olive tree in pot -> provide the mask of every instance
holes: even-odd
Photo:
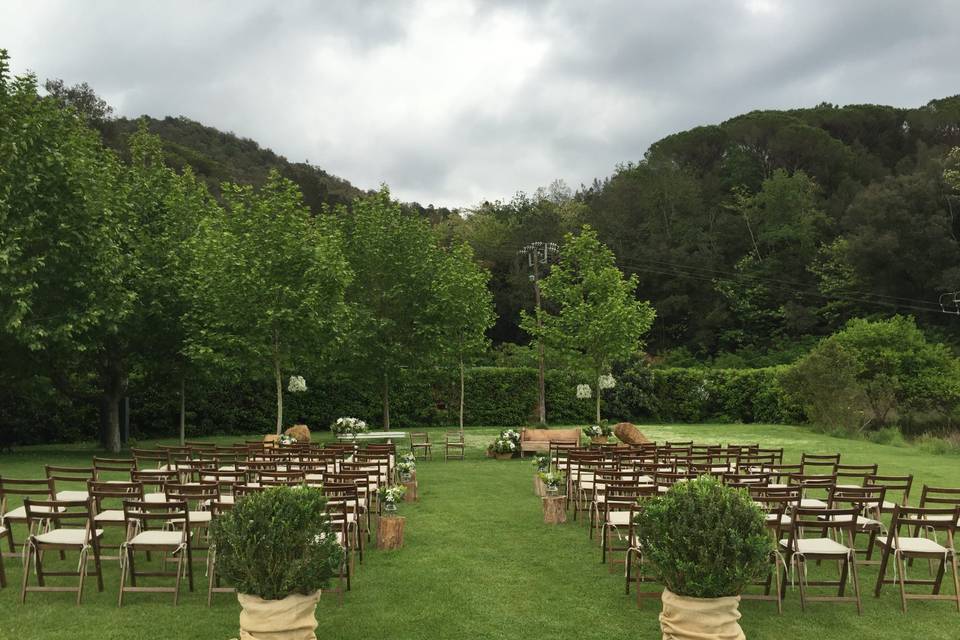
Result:
[[[217,573],[236,588],[242,609],[240,616],[241,640],[315,640],[315,610],[322,589],[337,572],[343,559],[343,550],[331,528],[324,509],[327,500],[319,489],[307,487],[275,487],[245,497],[230,511],[212,521],[211,531]]]
[[[745,637],[738,622],[740,595],[745,587],[767,572],[773,542],[766,530],[763,512],[744,491],[727,487],[709,476],[686,482],[679,482],[662,496],[651,500],[637,516],[637,533],[645,560],[656,568],[664,584],[660,621],[664,640],[710,639],[737,640]]]

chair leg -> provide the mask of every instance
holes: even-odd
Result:
[[[187,569],[189,588],[190,592],[194,592],[194,577],[192,555],[192,546],[188,538],[186,546],[186,560],[187,564],[186,571]],[[182,556],[184,552],[181,549],[180,555]]]
[[[850,561],[850,573],[853,584],[857,607],[858,615],[862,615],[862,600],[860,590],[859,577],[857,572],[856,551],[852,549]]]
[[[625,568],[625,594],[629,595],[630,590],[631,568],[632,570],[631,561],[631,554],[634,550],[632,548],[628,548],[626,553]]]
[[[939,595],[940,593],[942,581],[945,573],[946,564],[947,560],[946,557],[943,557],[940,562],[938,568],[937,573],[934,579],[933,591],[933,595]]]
[[[896,561],[899,572],[898,580],[901,600],[901,610],[905,613],[907,608],[905,584],[905,565],[902,554],[897,553],[894,560]]]
[[[776,555],[774,557],[774,579],[776,591],[776,598],[778,615],[782,615],[782,596],[780,580],[781,578],[779,570],[779,564]],[[769,586],[767,592],[769,595]]]
[[[208,583],[207,606],[209,607],[212,605],[213,589],[216,582],[215,577],[215,570],[214,551],[212,549],[208,551],[207,564]]]
[[[183,568],[185,552],[182,549],[178,555],[177,569],[174,590],[174,606],[177,606],[179,599],[180,589],[184,567]]]
[[[888,549],[884,547],[881,557],[878,576],[875,588],[875,597],[879,597],[881,592],[885,577],[885,574],[890,554]]]
[[[80,563],[79,572],[79,578],[76,603],[79,607],[82,601],[82,597],[85,579],[87,571],[87,559],[84,557]]]
[[[24,603],[26,595],[28,582],[28,578],[30,571],[31,563],[34,551],[32,547],[26,550],[23,573],[21,583],[20,605]]]
[[[958,569],[957,554],[955,550],[951,550],[951,563],[954,582],[956,603],[958,612],[960,612],[960,572]]]
[[[801,559],[797,563],[797,571],[798,575],[797,578],[800,594],[801,610],[805,612],[806,597],[805,586],[805,562],[807,561]]]
[[[125,589],[126,579],[130,564],[130,559],[133,555],[128,547],[121,551],[127,556],[122,559],[122,564],[119,589],[118,600],[117,604],[118,608],[122,607],[124,591]]]

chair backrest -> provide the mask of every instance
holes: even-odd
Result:
[[[872,475],[865,478],[864,486],[879,485],[886,487],[886,500],[902,505],[908,505],[913,481],[913,474],[908,475]],[[892,495],[899,494],[899,496]]]
[[[46,478],[54,480],[55,494],[58,486],[62,487],[65,484],[75,485],[78,484],[82,485],[85,489],[87,481],[96,479],[96,471],[93,466],[85,467],[46,465],[44,466]]]
[[[304,484],[306,480],[305,472],[301,470],[277,471],[262,470],[258,474],[257,480],[260,484],[268,486],[296,486]]]
[[[122,504],[108,505],[103,504],[108,500],[121,501],[125,499],[144,500],[144,489],[142,484],[138,482],[117,482],[95,481],[88,481],[87,490],[92,500],[95,513],[99,513],[109,508],[118,509],[122,508]]]
[[[123,501],[124,520],[130,525],[136,525],[127,529],[131,536],[135,530],[141,531],[172,528],[179,529],[183,532],[182,541],[187,543],[190,527],[189,518],[190,514],[189,503],[185,500],[169,500],[162,502],[150,502],[134,500],[127,500]]]
[[[167,483],[164,487],[164,492],[168,502],[185,501],[189,504],[192,503],[199,510],[201,506],[205,506],[208,502],[220,500],[220,486],[217,482],[183,483]]]
[[[445,433],[445,440],[446,444],[453,445],[464,445],[464,437],[462,433],[458,431],[449,431]]]
[[[897,505],[894,509],[893,515],[888,532],[890,537],[899,536],[902,528],[907,527],[915,536],[917,531],[927,532],[938,531],[945,531],[948,536],[948,548],[953,548],[953,535],[960,522],[960,505],[936,507],[913,507],[901,505]]]
[[[411,444],[425,444],[429,443],[429,436],[428,432],[410,432],[409,435]]]
[[[668,487],[672,486],[678,482],[690,480],[697,478],[696,474],[687,472],[677,472],[673,473],[665,472],[658,472],[654,474],[654,481],[657,486],[661,486]]]
[[[834,539],[839,540],[844,540],[843,533],[847,534],[846,539],[852,540],[855,535],[857,524],[857,518],[860,510],[856,507],[834,509],[808,508],[794,506],[790,512],[790,518],[788,540],[788,548],[794,552],[798,550],[797,541],[802,538],[806,532],[816,532],[818,538],[826,538],[831,530],[838,532]]]
[[[770,483],[770,474],[764,473],[747,473],[729,472],[722,474],[722,481],[727,484],[757,485],[764,486]]]
[[[694,446],[694,441],[690,440],[691,441],[665,441],[665,448],[690,448]]]
[[[947,508],[960,505],[960,488],[934,487],[925,484],[922,489],[919,507],[924,508]]]
[[[838,483],[849,484],[849,480],[859,480],[860,485],[865,484],[866,476],[876,475],[878,468],[877,464],[858,465],[842,464],[834,464],[833,473],[837,478]]]
[[[130,450],[135,460],[137,467],[141,469],[148,468],[156,468],[167,464],[168,457],[166,451],[162,450],[131,448]]]
[[[834,466],[840,463],[841,454],[814,454],[802,453],[801,460],[802,473],[806,475],[815,475],[821,470],[828,470],[832,473]]]
[[[0,517],[12,509],[10,502],[16,503],[22,498],[27,496],[32,497],[36,500],[53,500],[55,492],[54,482],[51,478],[39,479],[18,479],[0,476]]]
[[[107,473],[115,475],[119,475],[129,480],[131,472],[136,469],[136,460],[133,458],[107,458],[94,456],[92,461],[96,480],[104,479],[104,474]]]
[[[829,508],[857,507],[860,512],[871,512],[874,516],[879,516],[879,507],[885,499],[886,488],[882,486],[854,487],[835,487],[831,488],[828,500]]]
[[[803,473],[801,464],[769,464],[760,467],[759,472],[766,473],[770,475],[772,481],[779,483],[785,483],[791,476]]]
[[[179,482],[179,474],[175,471],[137,470],[131,472],[131,481],[141,484],[146,488],[155,488],[159,491],[163,491],[163,487],[168,483],[175,483]]]
[[[91,542],[90,533],[94,530],[92,500],[89,496],[86,500],[37,500],[29,498],[24,498],[24,507],[27,521],[31,523],[52,520],[55,528],[84,528],[88,533],[86,542]]]
[[[250,494],[264,491],[267,487],[260,485],[254,485],[243,483],[233,485],[232,490],[234,498],[237,501]]]

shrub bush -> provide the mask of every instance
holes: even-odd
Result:
[[[233,510],[214,520],[211,527],[212,540],[216,550],[216,564],[218,573],[241,593],[257,596],[266,600],[278,600],[292,594],[310,594],[327,585],[330,577],[336,574],[343,558],[343,551],[337,541],[324,510],[326,500],[320,489],[306,487],[274,487],[239,500]]]
[[[773,542],[766,530],[763,512],[744,491],[726,487],[714,478],[708,476],[686,482],[677,483],[663,496],[652,499],[637,517],[637,533],[646,558],[658,571],[668,589],[679,595],[698,598],[711,598],[738,595],[749,584],[767,571]]]

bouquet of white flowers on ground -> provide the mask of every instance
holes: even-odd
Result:
[[[517,445],[518,449],[520,444],[521,438],[519,431],[512,429],[501,430],[500,434],[499,439],[504,440],[509,440]]]
[[[519,445],[514,442],[512,439],[500,438],[493,443],[493,451],[498,454],[513,453],[519,450]]]
[[[283,434],[277,438],[276,443],[279,445],[283,446],[295,444],[299,441],[291,435]]]
[[[357,418],[349,417],[339,417],[331,426],[331,430],[338,435],[347,434],[355,435],[359,433],[363,433],[368,431],[368,426],[364,421]]]

